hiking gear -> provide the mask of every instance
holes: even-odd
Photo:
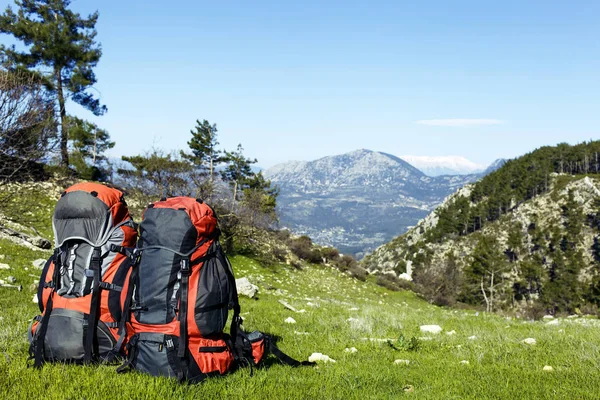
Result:
[[[55,239],[55,251],[43,268],[37,294],[41,315],[35,318],[29,329],[30,359],[34,359],[34,366],[39,367],[46,361],[75,362],[90,362],[111,359],[121,353],[126,334],[124,330],[119,331],[119,324],[121,320],[133,263],[131,258],[113,250],[113,246],[121,248],[134,248],[137,236],[137,229],[129,214],[122,192],[97,183],[79,183],[67,189],[56,204],[52,220]]]
[[[219,232],[215,211],[201,200],[187,197],[172,197],[149,205],[145,211],[140,227],[140,236],[137,249],[139,264],[131,277],[129,297],[133,297],[128,324],[131,336],[127,346],[128,360],[116,371],[121,372],[129,367],[156,376],[177,377],[178,381],[199,382],[212,375],[222,375],[244,363],[256,366],[266,354],[268,337],[259,333],[246,334],[241,328],[240,307],[232,268],[218,240]],[[229,335],[224,332],[229,308],[234,311]]]

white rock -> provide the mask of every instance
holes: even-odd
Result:
[[[554,316],[550,315],[544,315],[543,318],[544,320],[548,319],[550,320],[554,319]]]
[[[527,338],[523,340],[522,343],[530,345],[535,345],[537,343],[536,340],[537,339],[531,338]]]
[[[558,325],[560,324],[560,320],[556,319],[554,319],[549,321],[545,324],[548,325]]]
[[[43,259],[37,259],[32,262],[33,267],[39,270],[43,270],[47,260]]]
[[[284,322],[290,324],[294,324],[297,322],[291,317],[289,317],[285,319]]]
[[[442,328],[438,325],[424,325],[420,326],[420,331],[423,332],[431,333],[436,334],[440,333],[442,330]]]
[[[255,285],[250,282],[246,277],[236,279],[236,285],[238,293],[238,295],[242,295],[246,296],[250,298],[253,298],[257,292],[259,288]]]
[[[352,348],[345,348],[344,352],[352,354],[357,352],[358,350],[354,347],[350,347]]]
[[[32,302],[37,304],[38,302],[38,298],[36,293],[33,297]]]
[[[0,269],[3,270],[9,270],[10,268],[10,266],[8,264],[0,263]]]
[[[461,359],[460,364],[466,365],[469,365],[470,364],[468,360],[462,360]]]
[[[449,331],[445,333],[450,336],[451,335],[457,334],[456,333],[456,331],[455,330],[451,330],[453,331]]]
[[[397,358],[394,362],[395,365],[408,365],[410,364],[410,360],[398,359]]]
[[[310,357],[309,355],[308,362],[313,362],[322,361],[326,363],[328,362],[335,363],[336,361],[327,355],[320,353],[312,353]]]
[[[469,340],[473,340],[477,339],[477,336],[474,335],[467,338]]]
[[[412,279],[411,275],[405,272],[406,273],[400,273],[402,274],[398,275],[398,278],[401,279],[408,281],[412,281]]]
[[[553,371],[553,367],[551,366],[546,365],[546,366],[543,367],[543,371]]]

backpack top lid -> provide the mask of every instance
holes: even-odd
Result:
[[[93,246],[101,246],[108,240],[114,228],[131,219],[121,191],[96,183],[83,182],[69,187],[62,195],[55,207],[53,218],[53,225],[56,247],[60,247],[66,240],[75,239],[83,240]]]
[[[140,238],[143,247],[155,245],[163,246],[181,253],[188,253],[203,240],[217,236],[217,218],[211,207],[199,200],[189,197],[173,197],[171,198],[164,198],[159,201],[148,206],[144,213],[142,222],[140,226]]]

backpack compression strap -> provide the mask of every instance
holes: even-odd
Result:
[[[205,261],[209,258],[215,255],[214,251],[206,254],[190,263],[190,256],[199,248],[212,238],[208,237],[204,239],[188,253],[182,256],[180,264],[181,280],[180,289],[180,301],[178,319],[179,317],[180,326],[179,345],[177,351],[177,357],[179,358],[181,366],[177,372],[177,377],[181,382],[186,377],[187,369],[187,359],[186,355],[188,344],[187,313],[188,307],[189,279],[191,272],[191,266]]]
[[[48,298],[43,316],[38,326],[39,332],[36,339],[34,340],[33,349],[30,348],[30,358],[34,358],[34,368],[41,368],[44,362],[45,338],[51,313],[53,308],[53,295],[58,288],[60,276],[60,265],[58,264],[60,259],[60,249],[56,248],[53,255],[54,269],[51,284],[51,291]]]
[[[93,278],[92,295],[89,314],[87,318],[87,325],[84,325],[84,335],[85,339],[84,346],[84,363],[89,364],[98,354],[98,348],[97,327],[100,309],[100,292],[101,288],[100,284],[101,262],[101,249],[94,246],[90,262],[89,269],[85,270],[86,278]]]
[[[111,245],[111,251],[119,252],[127,256],[132,270],[129,277],[125,302],[123,306],[118,332],[120,335],[114,347],[104,361],[108,363],[116,359],[120,352],[127,334],[127,323],[130,319],[131,308],[131,304],[133,296],[133,292],[134,284],[138,274],[138,269],[137,267],[140,261],[140,254],[137,248],[126,248],[121,246]]]

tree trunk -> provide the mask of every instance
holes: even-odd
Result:
[[[494,293],[494,271],[491,272],[490,286],[489,290],[490,290],[489,304],[489,308],[488,312],[492,312],[493,311]]]
[[[232,206],[231,208],[232,212],[235,212],[235,205],[237,194],[237,189],[238,185],[237,181],[234,181],[234,186],[232,202]]]
[[[483,294],[486,305],[486,311],[489,312],[490,308],[490,304],[487,296],[485,290],[484,285],[483,278],[482,276],[480,282],[481,288],[482,294]]]
[[[59,104],[59,110],[61,129],[60,143],[61,163],[65,168],[69,168],[68,140],[68,134],[66,116],[65,101],[63,93],[63,89],[61,72],[61,68],[55,66],[55,76],[57,87],[57,92]]]

